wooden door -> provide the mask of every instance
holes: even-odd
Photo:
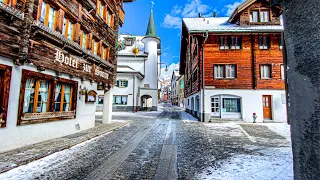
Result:
[[[266,119],[272,119],[272,104],[271,95],[263,95],[263,118]]]

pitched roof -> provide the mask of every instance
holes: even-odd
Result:
[[[229,17],[211,17],[209,18],[183,18],[183,22],[189,32],[193,33],[198,32],[217,32],[215,33],[224,32],[276,32],[282,32],[283,30],[283,26],[281,25],[263,25],[265,26],[257,25],[242,25],[232,24],[228,22]]]

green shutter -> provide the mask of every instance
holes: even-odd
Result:
[[[116,81],[116,86],[119,87],[119,80]]]
[[[128,87],[128,81],[125,81],[125,87]]]

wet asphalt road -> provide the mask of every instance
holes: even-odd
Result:
[[[238,127],[230,126],[215,129],[210,128],[199,122],[182,120],[183,111],[179,108],[173,107],[170,105],[164,105],[162,113],[146,113],[130,117],[118,115],[112,118],[119,119],[131,120],[130,124],[126,126],[66,152],[61,152],[42,163],[40,169],[20,171],[21,179],[87,179],[89,180],[110,179],[198,179],[197,175],[209,168],[219,169],[219,162],[235,155],[242,154],[253,154],[256,150],[251,150],[245,147],[249,145],[260,145],[249,140]],[[280,146],[277,144],[262,144],[261,147],[270,146]]]

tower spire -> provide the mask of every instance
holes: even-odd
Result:
[[[151,0],[152,5],[151,6],[151,10],[149,20],[148,26],[146,34],[147,37],[157,37],[156,35],[156,31],[154,22],[153,11],[154,2],[152,1]]]

